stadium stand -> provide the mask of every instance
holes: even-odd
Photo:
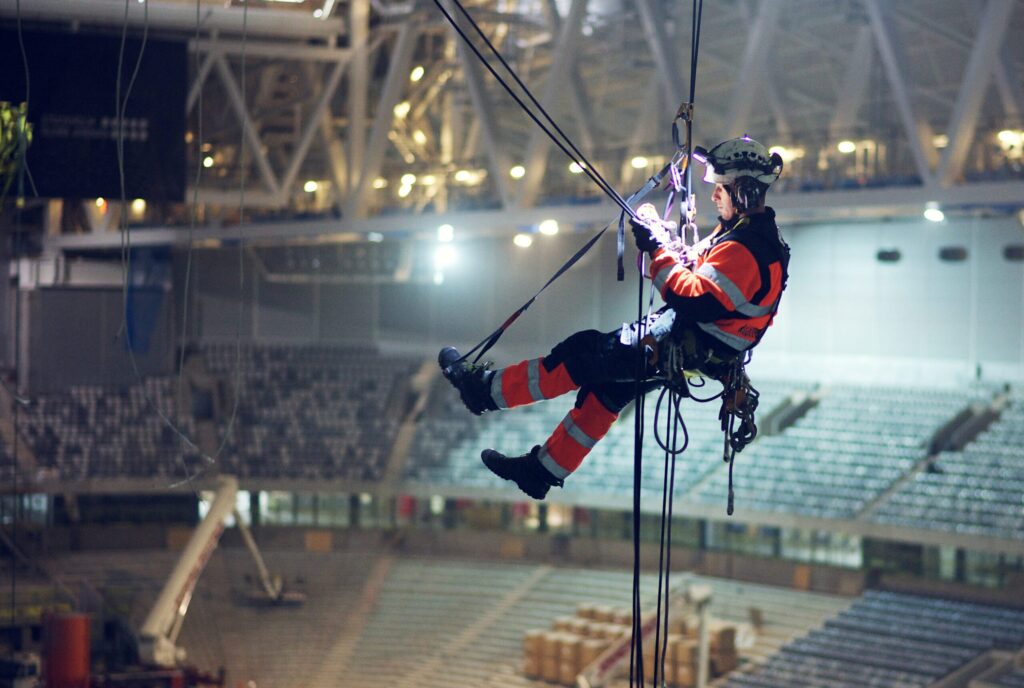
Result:
[[[195,428],[191,417],[177,418],[174,403],[177,380],[172,377],[152,377],[129,387],[75,386],[65,393],[36,396],[21,414],[18,428],[38,459],[38,469],[59,480],[68,481],[98,478],[158,478],[176,474],[183,454],[180,440],[150,405],[150,401],[164,414],[175,419],[182,431],[191,437]],[[197,460],[198,454],[193,451],[184,451],[186,461]]]
[[[500,413],[474,417],[466,412],[456,394],[444,380],[438,380],[432,393],[433,401],[420,423],[406,469],[406,479],[414,482],[448,485],[452,484],[500,488],[504,483],[481,468],[479,456],[482,449],[492,447],[515,452],[528,450],[536,444],[543,442],[571,408],[573,396]],[[566,484],[566,489],[585,494],[621,496],[631,494],[633,478],[633,435],[632,408],[630,406]],[[723,436],[718,418],[719,404],[717,399],[708,403],[684,400],[681,409],[689,440],[686,451],[676,458],[675,494],[684,494],[705,476],[722,465]],[[658,445],[655,432],[657,392],[647,398],[644,451],[649,460],[644,463],[643,491],[660,494],[664,478],[664,451]],[[758,382],[762,390],[761,413],[767,413],[795,391],[809,389],[809,384],[767,380]],[[696,397],[712,397],[721,389],[717,382],[709,382],[706,388],[693,388]],[[668,413],[666,401],[660,417],[660,434],[665,440]]]
[[[999,686],[1002,688],[1024,688],[1024,667],[1007,673],[1000,677],[995,681],[995,685]]]
[[[990,649],[1017,649],[1024,643],[1024,610],[1004,608],[900,593],[868,591],[847,609],[825,623],[823,627],[793,641],[762,665],[745,674],[734,674],[726,684],[730,688],[752,687],[888,686],[897,687],[928,686]]]
[[[246,346],[242,348],[239,401],[233,436],[223,461],[223,469],[243,477],[375,481],[381,478],[400,419],[387,409],[403,383],[420,363],[415,359],[383,356],[373,350],[330,346]],[[229,397],[234,383],[236,348],[234,344],[209,345],[202,349],[208,371],[225,381]],[[227,421],[220,426],[221,438],[228,429]]]
[[[760,439],[736,458],[735,483],[737,509],[783,512],[830,518],[853,518],[928,455],[928,442],[941,427],[986,392],[966,390],[954,391],[922,388],[845,385],[823,391],[820,403],[780,435]],[[719,502],[727,489],[727,473],[723,468],[697,489],[696,498],[703,502]]]
[[[998,420],[960,452],[942,452],[925,470],[918,473],[872,510],[870,518],[877,522],[913,527],[927,528],[1013,539],[1024,539],[1024,513],[1021,509],[1021,495],[1024,491],[1024,395],[1017,394]]]
[[[522,636],[527,629],[548,627],[556,617],[573,614],[578,604],[595,602],[628,608],[631,591],[631,574],[625,571],[603,571],[520,563],[408,557],[393,559],[376,551],[316,553],[274,550],[263,551],[269,569],[308,594],[308,603],[299,607],[258,607],[243,601],[252,564],[246,551],[222,547],[214,554],[201,577],[179,639],[190,664],[207,671],[227,667],[226,685],[237,685],[258,676],[262,685],[342,685],[353,688],[392,684],[445,688],[455,685],[545,686],[521,676]],[[748,633],[740,648],[741,662],[757,661],[849,606],[850,599],[704,577],[693,578],[713,586],[712,610],[715,617],[746,624],[752,608],[759,609],[765,622],[757,633]],[[63,577],[69,586],[83,580],[102,593],[104,599],[138,629],[178,555],[169,551],[123,552],[72,553],[47,562],[51,569],[69,572]],[[656,580],[648,575],[642,580],[645,603],[653,606]]]

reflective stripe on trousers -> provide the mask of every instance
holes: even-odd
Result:
[[[560,364],[549,372],[543,364],[543,358],[525,360],[496,372],[491,383],[491,396],[498,408],[507,409],[530,404],[560,396],[578,388],[577,384],[572,380],[564,364]]]
[[[543,446],[539,454],[540,461],[556,478],[563,479],[575,470],[594,446],[603,438],[619,415],[608,410],[593,393],[589,393],[580,408],[574,408],[570,411]]]

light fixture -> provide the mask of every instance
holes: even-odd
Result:
[[[414,67],[410,74],[410,81],[414,82],[418,82],[422,79],[425,73],[425,69],[422,65],[418,65]]]
[[[144,213],[147,205],[145,200],[141,198],[137,198],[132,201],[131,205],[131,209],[133,213],[140,215]]]
[[[214,164],[214,158],[210,156],[205,156],[202,162],[204,168],[211,168]]]
[[[393,110],[393,114],[400,119],[404,119],[408,114],[411,108],[411,104],[407,101],[403,101],[394,106]]]
[[[422,130],[416,129],[413,133],[413,138],[416,143],[420,145],[424,145],[427,141],[426,134]]]
[[[948,135],[944,134],[937,134],[932,137],[932,143],[934,147],[938,149],[942,149],[947,147],[949,143]]]
[[[433,175],[425,175],[420,178],[420,183],[425,186],[433,186],[436,182],[436,177]]]
[[[98,197],[95,201],[95,205],[99,208],[103,208],[106,204],[106,200],[102,197]]]
[[[314,18],[320,18],[324,15],[322,9],[318,8],[314,10],[313,14]]]
[[[944,212],[939,207],[937,202],[928,202],[923,214],[926,220],[933,222],[942,222],[945,218]]]
[[[533,241],[532,237],[528,234],[523,233],[519,233],[514,236],[513,241],[514,245],[521,248],[528,248],[532,245]]]
[[[546,219],[539,224],[538,229],[541,234],[552,236],[557,234],[559,230],[559,226],[557,221],[553,219]]]
[[[366,237],[368,241],[375,243],[379,243],[383,241],[384,237],[383,233],[375,232],[369,232]]]
[[[853,141],[849,140],[842,140],[837,145],[837,150],[842,153],[846,154],[853,153],[856,149],[856,145]]]
[[[997,137],[998,141],[1004,149],[1020,146],[1024,138],[1024,133],[1007,129],[1005,129],[998,132]]]
[[[435,270],[442,271],[456,262],[457,256],[454,245],[448,244],[442,244],[435,249],[434,258],[434,262]]]
[[[461,183],[470,183],[473,177],[472,173],[468,170],[464,169],[460,169],[455,172],[454,177],[454,181]]]
[[[377,177],[373,182],[373,189],[383,189],[388,186],[388,182],[386,178],[382,177]]]
[[[402,185],[411,185],[415,183],[417,178],[413,173],[407,173],[402,175],[400,179]]]
[[[773,146],[769,148],[769,154],[778,154],[781,159],[785,162],[789,162],[796,159],[801,158],[805,156],[805,150],[802,148],[787,148],[783,146]]]
[[[411,185],[403,184],[398,191],[398,196],[401,198],[405,198],[411,193],[412,187]]]
[[[451,242],[454,238],[454,227],[450,224],[442,224],[437,229],[437,240],[440,242]]]
[[[569,164],[569,171],[573,174],[581,174],[584,170],[584,166],[574,161]]]
[[[519,179],[525,176],[525,168],[521,165],[514,165],[509,171],[510,176],[515,179]]]
[[[642,169],[648,166],[648,159],[643,156],[634,156],[630,162],[631,166],[635,169]]]
[[[318,190],[319,186],[318,182],[314,180],[307,180],[304,184],[303,189],[305,192],[310,193],[314,192]]]

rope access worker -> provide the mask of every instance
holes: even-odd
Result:
[[[604,435],[637,392],[637,346],[644,347],[647,366],[640,388],[644,394],[665,384],[684,370],[723,380],[739,358],[756,345],[773,320],[788,277],[789,248],[776,227],[774,209],[765,206],[765,193],[782,171],[781,158],[747,136],[722,142],[707,152],[697,148],[693,156],[706,165],[705,181],[715,184],[712,198],[719,212],[719,223],[712,234],[693,248],[670,246],[672,238],[652,206],[653,216],[638,208],[639,220],[631,220],[636,246],[651,257],[649,275],[667,305],[649,318],[645,329],[634,322],[608,334],[593,330],[579,331],[555,346],[549,354],[494,371],[489,364],[475,365],[464,361],[453,347],[444,348],[439,355],[440,366],[468,409],[476,415],[530,404],[578,390],[575,406],[545,442],[521,456],[507,456],[494,449],[485,449],[480,456],[486,467],[501,478],[513,481],[528,496],[542,501],[552,486],[560,486]]]

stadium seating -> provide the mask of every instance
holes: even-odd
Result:
[[[823,390],[820,403],[780,435],[762,438],[737,456],[734,471],[737,510],[776,511],[829,518],[852,518],[925,457],[934,432],[985,392],[941,390],[922,388],[845,385]],[[703,502],[718,502],[727,489],[727,473],[723,468],[697,490],[696,498]]]
[[[1024,688],[1024,668],[1019,668],[1003,675],[994,681],[995,685],[1005,688]]]
[[[986,650],[1019,648],[1024,641],[1024,611],[920,596],[869,590],[847,609],[826,622],[823,627],[791,642],[764,664],[748,673],[733,675],[726,685],[730,687],[849,686],[926,686],[962,666]]]
[[[180,439],[159,414],[171,419],[189,437],[194,436],[195,425],[190,417],[178,418],[174,408],[176,377],[152,377],[129,387],[74,386],[65,394],[54,394],[35,397],[21,415],[18,428],[36,455],[39,470],[61,480],[72,481],[93,478],[158,478],[176,475],[183,459],[191,464],[199,459],[197,452],[182,448]]]
[[[547,438],[575,402],[573,395],[505,412],[473,417],[462,406],[457,395],[444,380],[438,380],[433,391],[435,402],[420,424],[407,465],[406,478],[412,482],[501,487],[502,482],[480,467],[479,453],[483,448],[492,447],[511,452],[524,452]],[[579,494],[622,497],[631,493],[633,480],[633,418],[631,405],[568,481],[565,488]],[[699,403],[692,399],[684,399],[680,411],[686,427],[687,449],[676,458],[674,494],[685,494],[704,477],[722,465],[723,435],[718,417],[720,402]],[[657,407],[658,391],[646,397],[643,491],[650,495],[660,494],[665,476],[665,451],[659,445],[654,429],[658,420],[660,438],[666,439],[667,397],[659,415]],[[762,392],[761,413],[766,413],[798,389],[808,389],[808,384],[766,380],[757,382]],[[709,382],[705,388],[692,388],[693,397],[712,397],[722,388],[718,383]],[[685,438],[679,434],[679,446]]]
[[[961,452],[945,452],[939,455],[927,470],[920,472],[872,510],[870,518],[878,522],[911,527],[929,528],[1012,539],[1024,539],[1024,513],[1021,509],[1021,496],[1024,492],[1024,395],[1014,397],[999,419]]]
[[[230,430],[233,434],[222,460],[222,469],[243,477],[331,480],[377,481],[381,478],[401,415],[387,411],[400,384],[412,374],[419,362],[413,358],[385,357],[373,350],[331,346],[243,346],[241,352],[240,393],[233,428],[225,421],[220,423],[221,438]],[[208,370],[223,381],[232,400],[237,351],[234,344],[209,345],[202,349]]]

